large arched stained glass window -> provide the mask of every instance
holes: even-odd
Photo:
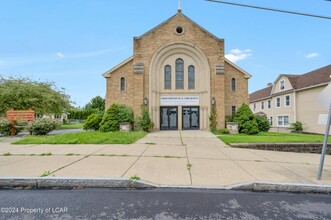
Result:
[[[125,77],[121,77],[120,82],[120,89],[121,91],[125,91],[126,89],[126,82]]]
[[[164,76],[164,89],[171,89],[171,67],[170,65],[166,65],[165,67]]]
[[[184,61],[180,58],[176,60],[176,89],[184,89]]]
[[[195,89],[195,67],[192,65],[191,64],[188,68],[188,89]]]

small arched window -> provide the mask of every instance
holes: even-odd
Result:
[[[176,60],[176,89],[184,89],[184,61],[180,58]]]
[[[195,89],[195,67],[192,65],[191,64],[188,68],[188,89]]]
[[[231,91],[236,91],[236,80],[237,79],[233,78],[231,80]]]
[[[170,65],[166,65],[165,67],[164,74],[164,89],[171,89],[171,67]]]
[[[120,82],[120,89],[121,91],[125,91],[126,89],[126,81],[125,77],[121,77]]]

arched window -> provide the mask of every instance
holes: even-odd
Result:
[[[171,67],[170,65],[166,65],[165,67],[164,74],[164,89],[171,89]]]
[[[120,82],[120,89],[121,91],[125,91],[126,89],[126,81],[125,77],[121,77]]]
[[[236,91],[236,80],[237,79],[233,78],[231,80],[231,91]]]
[[[180,58],[176,60],[176,89],[184,89],[184,61]]]
[[[188,89],[195,89],[195,67],[192,65],[191,64],[188,68]]]

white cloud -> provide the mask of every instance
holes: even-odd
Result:
[[[309,59],[314,58],[319,56],[321,55],[315,52],[314,52],[312,53],[311,53],[305,56],[308,60]]]
[[[59,52],[56,54],[58,58],[64,58],[65,56],[60,52]]]
[[[237,61],[243,60],[252,55],[252,50],[250,49],[246,49],[242,51],[243,50],[237,49],[233,49],[229,51],[231,52],[225,55],[226,60],[227,59],[234,63],[239,62]]]

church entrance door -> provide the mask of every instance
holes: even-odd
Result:
[[[178,108],[176,107],[162,107],[160,108],[161,128],[159,129],[164,130],[178,130]]]
[[[183,126],[183,130],[199,130],[199,107],[183,107],[183,109],[182,114],[183,114],[182,118]]]

